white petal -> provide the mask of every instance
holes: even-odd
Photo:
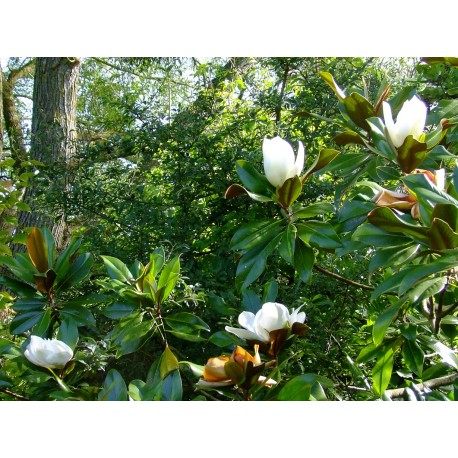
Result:
[[[276,187],[281,186],[288,177],[288,173],[294,166],[295,159],[294,156],[294,151],[289,143],[277,136],[271,140],[267,139],[264,139],[263,144],[263,162],[265,175],[271,184]]]
[[[266,340],[265,336],[261,336],[254,332],[245,329],[237,328],[226,326],[225,329],[226,331],[231,333],[242,339],[247,340],[251,340],[265,342],[269,342],[268,335]]]
[[[238,321],[241,326],[246,329],[250,331],[254,332],[254,324],[255,316],[252,312],[244,311],[239,314]]]
[[[288,178],[294,177],[295,176],[299,176],[302,172],[304,165],[305,156],[305,152],[303,144],[299,141],[298,153],[297,154],[296,160],[294,166],[290,171]]]
[[[284,328],[289,321],[289,313],[286,307],[282,304],[269,302],[264,304],[261,309],[260,314],[259,322],[260,326],[268,332]]]
[[[401,146],[402,142],[399,143],[399,139],[397,134],[397,130],[393,120],[391,107],[385,100],[382,104],[384,121],[387,133],[394,146],[397,147]]]

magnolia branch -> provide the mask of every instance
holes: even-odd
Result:
[[[419,391],[423,393],[427,389],[431,389],[443,386],[449,385],[455,381],[458,377],[458,373],[454,373],[447,376],[429,380],[417,385],[416,386]],[[391,398],[396,398],[403,397],[406,392],[406,388],[400,388],[396,389],[386,390],[385,394]]]
[[[315,264],[314,268],[320,272],[328,276],[336,279],[342,282],[365,290],[372,291],[376,288],[366,285],[351,280],[341,276],[337,274],[327,270]]]

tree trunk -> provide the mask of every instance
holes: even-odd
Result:
[[[77,58],[70,58],[50,57],[50,58],[36,58],[33,103],[31,149],[30,153],[31,159],[44,163],[44,169],[32,180],[24,195],[24,200],[31,208],[32,212],[20,212],[18,229],[35,226],[48,227],[52,232],[55,238],[57,247],[61,249],[65,242],[65,215],[62,213],[58,215],[46,213],[46,205],[37,205],[37,196],[46,192],[46,188],[54,177],[53,171],[66,169],[75,153],[76,145],[76,117],[77,83],[81,61]],[[60,185],[64,193],[68,186],[68,175],[64,174],[64,178]],[[47,175],[49,179],[47,184],[43,184],[43,178]]]

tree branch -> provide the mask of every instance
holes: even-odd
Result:
[[[375,288],[368,285],[365,285],[351,280],[334,273],[327,270],[320,266],[316,264],[315,263],[314,268],[320,272],[328,276],[336,279],[344,283],[369,291],[373,291],[376,289]]]
[[[438,378],[429,380],[417,385],[418,391],[424,392],[428,388],[430,389],[439,387],[449,385],[455,381],[458,377],[458,373],[454,373],[452,374]],[[396,389],[386,390],[385,393],[387,395],[391,398],[398,398],[403,396],[406,392],[406,388],[398,388]]]

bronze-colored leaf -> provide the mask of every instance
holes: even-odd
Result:
[[[46,244],[45,239],[40,229],[36,227],[33,227],[27,238],[26,244],[28,253],[31,260],[33,264],[39,272],[44,273],[48,270],[49,266],[48,261],[47,245]]]

